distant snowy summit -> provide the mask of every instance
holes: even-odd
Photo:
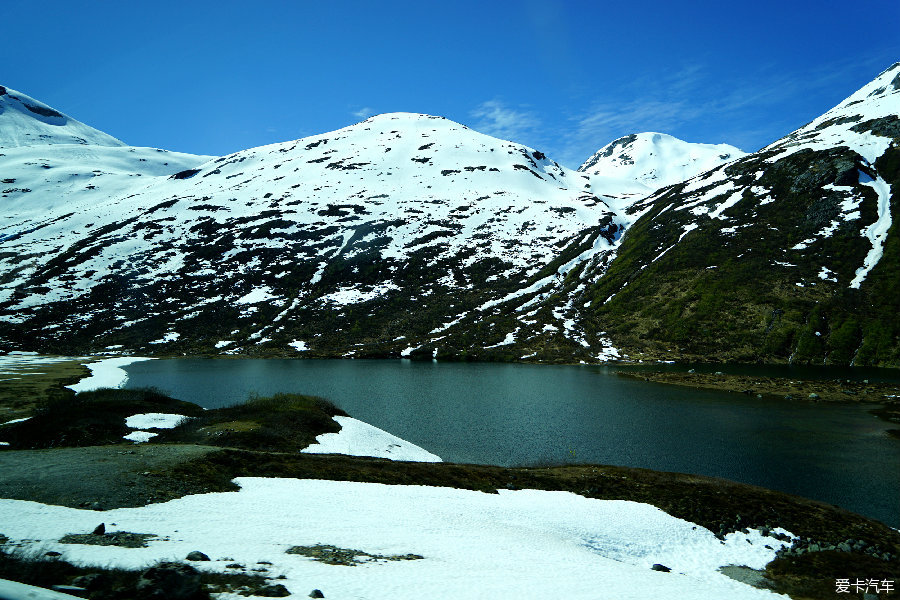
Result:
[[[72,144],[106,146],[126,146],[123,142],[109,135],[82,123],[23,93],[0,85],[0,148],[54,144]]]
[[[727,144],[689,143],[667,134],[651,132],[626,135],[606,145],[579,167],[578,171],[593,177],[598,176],[642,183],[650,191],[687,180],[694,176],[746,155],[742,150]]]

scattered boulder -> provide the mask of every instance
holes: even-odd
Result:
[[[203,589],[199,572],[194,568],[188,565],[176,563],[161,563],[142,573],[136,585],[137,596],[143,599],[152,600],[206,600],[210,597]]]
[[[105,523],[101,523],[92,531],[92,535],[104,535],[105,533]]]
[[[197,174],[201,169],[186,169],[188,170],[181,171],[171,176],[170,175],[170,179],[181,180],[190,178]]]
[[[323,593],[318,589],[314,589],[309,595],[310,598],[323,598],[325,597]]]
[[[188,553],[184,560],[193,561],[210,561],[209,556],[202,552],[198,551],[193,551]]]
[[[256,588],[253,592],[254,596],[269,597],[286,597],[291,595],[290,591],[284,586],[280,584],[274,584]]]
[[[670,568],[664,565],[657,563],[651,567],[653,571],[667,572],[671,572]]]
[[[106,577],[101,573],[93,573],[89,574],[83,575],[74,578],[71,582],[73,586],[81,587],[90,592],[102,586]]]

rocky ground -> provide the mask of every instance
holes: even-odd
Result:
[[[178,497],[194,491],[187,483],[175,478],[163,478],[159,472],[200,457],[218,448],[197,445],[124,444],[116,445],[10,451],[0,452],[0,498],[28,500],[49,504],[100,510],[123,507],[143,506],[148,503]]]

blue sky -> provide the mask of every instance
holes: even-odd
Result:
[[[3,62],[0,83],[32,96],[130,144],[214,155],[337,129],[381,112],[406,111],[442,115],[484,132],[538,148],[565,165],[575,167],[610,140],[637,131],[661,131],[692,142],[729,143],[751,152],[815,118],[900,59],[900,1],[864,0],[859,3],[758,0],[735,5],[727,2],[495,0],[344,2],[212,2],[185,0],[180,2],[34,1],[4,0]]]

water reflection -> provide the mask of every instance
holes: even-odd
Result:
[[[553,366],[382,361],[219,360],[185,359],[138,362],[127,367],[130,388],[154,384],[179,397],[211,408],[242,401],[251,393],[264,395],[286,391],[326,396],[353,416],[405,438],[450,461],[508,465],[559,464],[569,462],[613,464],[722,477],[820,499],[900,526],[900,442],[885,435],[889,425],[868,413],[869,406],[854,404],[815,404],[759,399],[741,394],[685,388],[616,377],[602,367]]]

